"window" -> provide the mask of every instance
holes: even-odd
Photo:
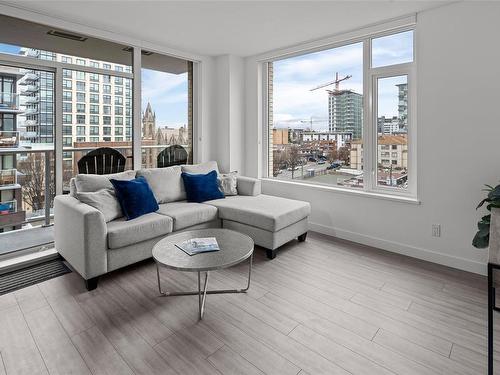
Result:
[[[90,126],[90,135],[99,135],[99,127],[97,126]]]
[[[82,65],[82,66],[86,65],[85,62],[85,60],[83,59],[76,59],[76,64],[78,65]]]
[[[63,82],[63,87],[64,89],[68,89],[68,90],[72,89],[72,81],[70,80],[64,79]]]
[[[123,97],[119,96],[116,96],[115,99],[115,105],[123,105]]]
[[[99,116],[91,115],[90,118],[90,124],[94,125],[98,125],[99,123]]]
[[[85,137],[77,137],[76,140],[76,142],[84,142],[86,141]]]
[[[63,112],[72,112],[72,103],[70,102],[63,102]]]
[[[85,102],[85,98],[86,94],[81,92],[77,92],[76,94],[76,98],[77,102]]]
[[[66,78],[70,78],[70,80],[73,76],[73,71],[66,69],[64,69],[63,72],[63,77]]]
[[[103,83],[108,84],[112,83],[111,82],[111,76],[107,75],[103,75]]]
[[[103,85],[103,93],[106,94],[111,94],[111,85]]]
[[[63,135],[72,135],[72,126],[63,126]]]
[[[106,69],[111,70],[111,64],[104,63],[103,65],[103,69]]]
[[[99,92],[99,84],[93,83],[91,83],[90,86],[90,91],[93,92]]]
[[[77,113],[85,113],[86,109],[86,105],[82,103],[77,103],[76,105]]]
[[[77,124],[85,124],[86,122],[86,116],[84,115],[76,115],[76,120]]]
[[[90,94],[90,103],[99,103],[99,95],[97,94]]]
[[[85,135],[85,126],[78,126],[76,127],[77,135],[80,136]]]
[[[111,104],[111,96],[109,95],[103,95],[103,103],[106,104]]]
[[[90,81],[97,82],[99,82],[99,74],[94,73],[90,73],[89,76]]]
[[[123,85],[123,78],[121,77],[115,77],[115,85]]]
[[[91,104],[90,107],[90,113],[93,114],[99,114],[99,105],[95,105]]]
[[[63,140],[63,146],[70,147],[72,146],[72,138],[70,137],[64,137]]]
[[[89,138],[90,142],[99,142],[99,137],[92,136]]]
[[[111,106],[108,106],[104,105],[103,108],[103,114],[106,115],[111,115]]]
[[[70,114],[63,114],[63,124],[71,124],[72,122],[72,115]]]
[[[103,135],[111,135],[111,127],[103,127]]]
[[[123,135],[123,127],[115,127],[115,135]]]
[[[63,91],[63,100],[68,101],[70,102],[72,99],[73,95],[71,91]]]
[[[68,56],[62,56],[61,60],[63,63],[67,63],[71,64],[72,62],[72,58]]]
[[[111,117],[109,116],[103,116],[103,124],[106,125],[111,125]]]
[[[85,82],[77,81],[76,84],[76,90],[79,91],[85,91]]]
[[[90,61],[90,66],[95,68],[99,68],[99,62],[95,61]]]
[[[115,71],[122,72],[123,72],[123,67],[118,65],[115,66]]]
[[[265,95],[269,103],[265,112],[266,155],[268,159],[267,175],[272,178],[318,185],[326,185],[392,194],[416,196],[415,159],[410,152],[413,137],[411,116],[414,111],[412,97],[415,68],[413,48],[413,30],[406,29],[395,33],[374,35],[359,42],[267,62],[267,81]]]
[[[123,95],[123,87],[121,86],[115,86],[115,95]]]
[[[115,115],[123,115],[123,107],[119,106],[115,106]]]
[[[86,78],[86,73],[81,71],[77,71],[75,72],[76,78],[76,79],[81,80],[85,80]]]
[[[123,117],[115,117],[115,125],[123,125]]]

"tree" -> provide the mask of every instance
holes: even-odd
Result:
[[[276,177],[278,176],[279,172],[286,160],[285,159],[285,154],[283,151],[279,150],[273,150],[273,176]]]
[[[287,163],[290,168],[291,166],[292,172],[292,180],[294,177],[295,168],[300,164],[301,156],[300,158],[299,146],[297,145],[291,145],[288,155]]]
[[[339,160],[339,154],[335,146],[331,147],[327,155],[327,158],[330,163],[334,163],[335,161]]]
[[[344,146],[345,147],[340,147],[338,150],[338,160],[339,160],[343,161],[345,165],[350,165],[350,151],[348,147]]]
[[[23,200],[26,206],[34,211],[40,210],[45,207],[45,195],[49,193],[50,201],[50,206],[52,206],[55,193],[55,185],[53,180],[54,176],[54,161],[53,156],[50,156],[51,162],[50,160],[51,169],[50,173],[51,179],[48,184],[48,191],[46,191],[45,184],[45,155],[38,153],[31,153],[26,159],[18,162],[17,167],[18,171],[24,175],[22,178],[22,192]]]

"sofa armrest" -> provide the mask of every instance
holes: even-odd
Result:
[[[242,176],[238,176],[237,179],[237,187],[238,193],[239,195],[254,196],[261,194],[261,181],[258,179]]]
[[[75,198],[67,195],[61,195],[54,198],[54,219],[55,245],[56,249],[77,272],[85,279],[89,279],[107,273],[107,228],[103,214],[95,208],[81,202]]]

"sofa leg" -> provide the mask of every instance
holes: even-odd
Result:
[[[298,235],[298,240],[299,242],[303,242],[305,241],[307,236],[307,232],[304,233],[299,236]]]
[[[97,288],[98,284],[98,277],[95,277],[87,280],[86,278],[85,283],[86,289],[89,291],[91,291]]]
[[[268,249],[266,249],[266,254],[267,258],[272,260],[273,259],[276,257],[276,250]]]

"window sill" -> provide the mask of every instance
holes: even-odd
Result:
[[[333,186],[319,185],[305,183],[301,182],[280,180],[269,178],[261,178],[262,181],[266,183],[271,183],[300,186],[316,190],[326,191],[345,194],[350,195],[361,196],[371,198],[387,200],[404,203],[419,205],[422,203],[418,198],[411,196],[407,196],[391,194],[389,193],[359,190],[350,189]]]

